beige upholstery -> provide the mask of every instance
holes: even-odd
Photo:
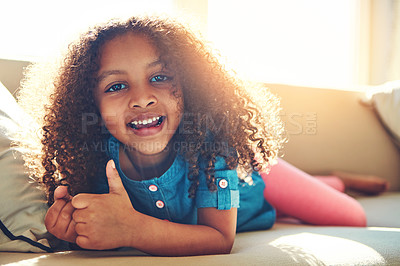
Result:
[[[282,112],[282,118],[285,122],[289,142],[285,146],[283,153],[284,159],[310,174],[328,174],[333,170],[345,170],[350,172],[379,175],[390,181],[392,190],[400,191],[400,153],[382,126],[371,108],[360,103],[364,94],[360,92],[298,87],[283,85],[269,85],[272,91],[281,98]]]
[[[231,255],[220,255],[189,257],[153,257],[134,250],[120,251],[70,251],[51,254],[4,253],[0,254],[0,263],[14,263],[19,262],[25,265],[55,265],[59,266],[66,265],[147,265],[151,266],[156,265],[239,265],[400,265],[400,248],[398,244],[400,240],[400,228],[373,228],[323,227],[278,223],[271,230],[243,233],[238,234]]]
[[[8,251],[41,252],[50,247],[49,240],[53,239],[47,231],[43,222],[47,209],[44,192],[38,189],[36,184],[31,181],[26,173],[21,155],[16,149],[10,146],[13,137],[20,125],[25,125],[29,123],[13,97],[0,81],[0,185],[0,223],[2,227],[0,233],[0,251]]]

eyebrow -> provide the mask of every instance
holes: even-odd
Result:
[[[105,71],[101,73],[101,75],[97,77],[97,82],[99,83],[103,80],[109,76],[113,75],[126,74],[127,74],[127,72],[122,70],[108,70],[110,71]],[[147,68],[150,68],[161,64],[162,66],[163,64],[162,62],[159,58],[153,62],[152,62],[147,65]]]
[[[126,74],[126,72],[121,70],[111,70],[103,72],[102,73],[97,79],[97,82],[100,82],[109,76],[114,75],[122,74]]]
[[[150,68],[148,67],[153,67],[161,64],[162,66],[163,64],[163,63],[159,57],[158,59],[153,62],[147,65],[149,66],[146,67]]]

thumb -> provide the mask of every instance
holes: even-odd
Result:
[[[124,192],[125,192],[125,189],[123,185],[120,177],[115,165],[115,163],[113,160],[109,160],[106,166],[106,173],[108,181],[109,189],[109,193],[121,194],[119,193]]]

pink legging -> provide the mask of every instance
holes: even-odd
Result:
[[[328,177],[313,177],[284,161],[279,159],[278,164],[273,166],[269,174],[260,173],[266,185],[264,192],[264,196],[276,209],[278,213],[282,213],[300,220],[307,223],[318,225],[347,226],[366,226],[366,218],[365,213],[361,205],[354,199],[343,193],[344,189],[344,185],[340,179],[332,176]]]

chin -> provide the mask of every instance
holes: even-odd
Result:
[[[146,145],[147,144],[140,145],[139,143],[137,151],[145,155],[154,155],[158,154],[162,152],[166,149],[167,145],[168,144],[153,143],[151,143]]]

